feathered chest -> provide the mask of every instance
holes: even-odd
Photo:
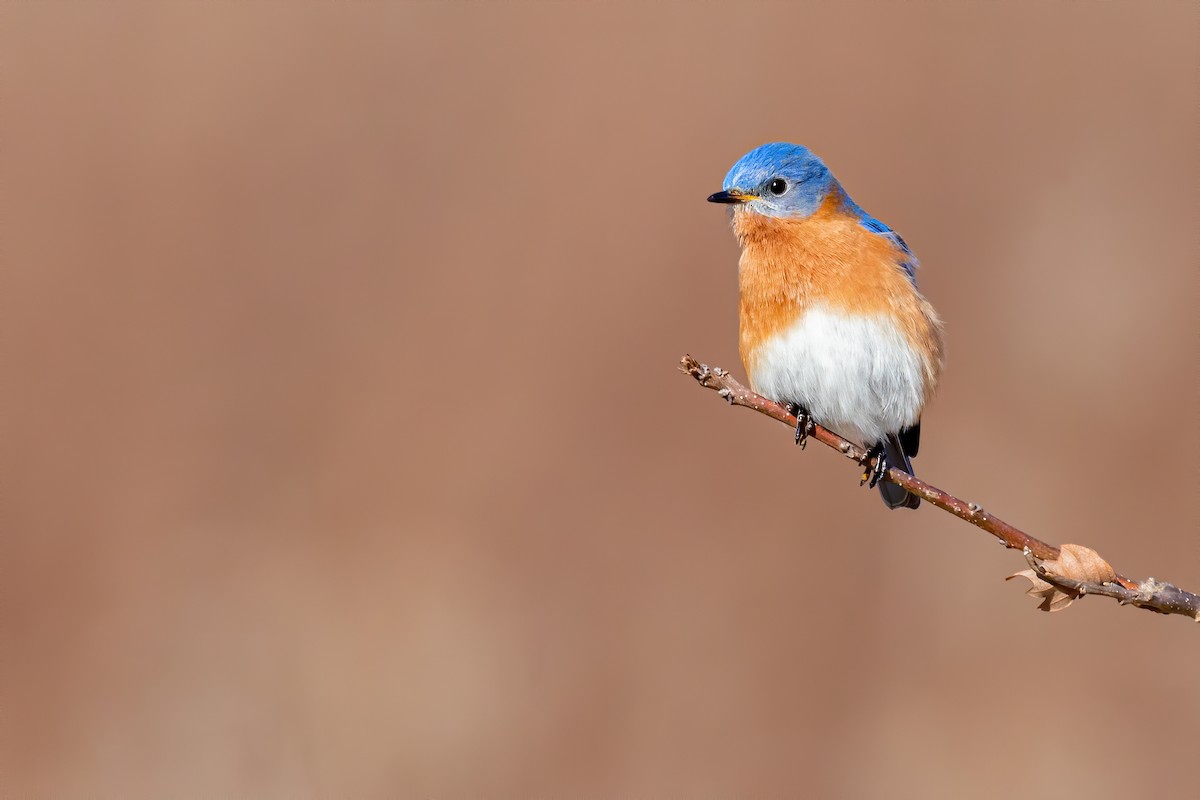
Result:
[[[903,268],[904,253],[895,242],[865,229],[856,219],[825,206],[814,215],[801,219],[778,219],[740,210],[735,212],[734,229],[743,248],[739,266],[740,353],[748,374],[753,374],[754,361],[764,345],[793,327],[808,310],[815,308],[853,318],[892,318],[914,344],[927,336],[923,303]]]

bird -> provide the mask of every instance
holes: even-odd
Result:
[[[922,412],[937,387],[944,364],[943,322],[916,286],[917,259],[901,235],[865,211],[853,200],[820,158],[802,145],[776,141],[758,147],[743,155],[730,169],[720,190],[707,198],[709,202],[731,205],[731,225],[742,250],[739,261],[739,354],[753,390],[786,406],[797,418],[795,442],[803,446],[814,422],[867,449],[861,483],[878,487],[888,508],[918,508],[920,497],[881,479],[891,466],[913,474],[911,460],[919,451]]]

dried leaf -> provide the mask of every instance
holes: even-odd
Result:
[[[1101,584],[1116,581],[1116,572],[1095,550],[1079,545],[1067,544],[1061,546],[1059,559],[1040,562],[1040,566],[1050,578],[1062,578],[1085,583]],[[1028,579],[1031,585],[1026,594],[1042,598],[1039,609],[1048,612],[1058,611],[1066,608],[1083,593],[1045,581],[1035,569],[1027,569],[1009,576],[1005,580],[1020,577]]]
[[[1049,574],[1081,582],[1096,583],[1108,583],[1116,580],[1115,570],[1095,551],[1087,547],[1073,544],[1066,544],[1061,546],[1060,558],[1054,561],[1046,561],[1041,564]]]
[[[1041,579],[1033,569],[1026,569],[1008,576],[1004,580],[1009,580],[1020,577],[1028,579],[1032,586],[1026,591],[1027,595],[1043,598],[1038,607],[1041,611],[1052,612],[1064,609],[1079,597],[1079,593],[1057,587]]]

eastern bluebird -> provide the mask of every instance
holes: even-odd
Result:
[[[942,325],[933,308],[915,287],[916,258],[899,234],[866,213],[847,194],[822,161],[803,146],[775,142],[754,149],[737,161],[709,202],[733,204],[732,225],[742,249],[739,265],[740,354],[752,388],[762,395],[787,405],[798,416],[796,443],[804,441],[810,419],[869,449],[876,458],[876,468],[863,478],[879,488],[888,508],[918,508],[920,498],[893,484],[879,481],[888,465],[912,472],[910,458],[918,453],[921,411],[934,392],[943,364]]]

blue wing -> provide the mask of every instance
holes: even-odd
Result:
[[[887,238],[899,246],[906,257],[900,264],[914,285],[916,285],[915,272],[918,265],[917,259],[902,237],[884,223],[864,213],[861,218],[861,224],[869,230]]]

